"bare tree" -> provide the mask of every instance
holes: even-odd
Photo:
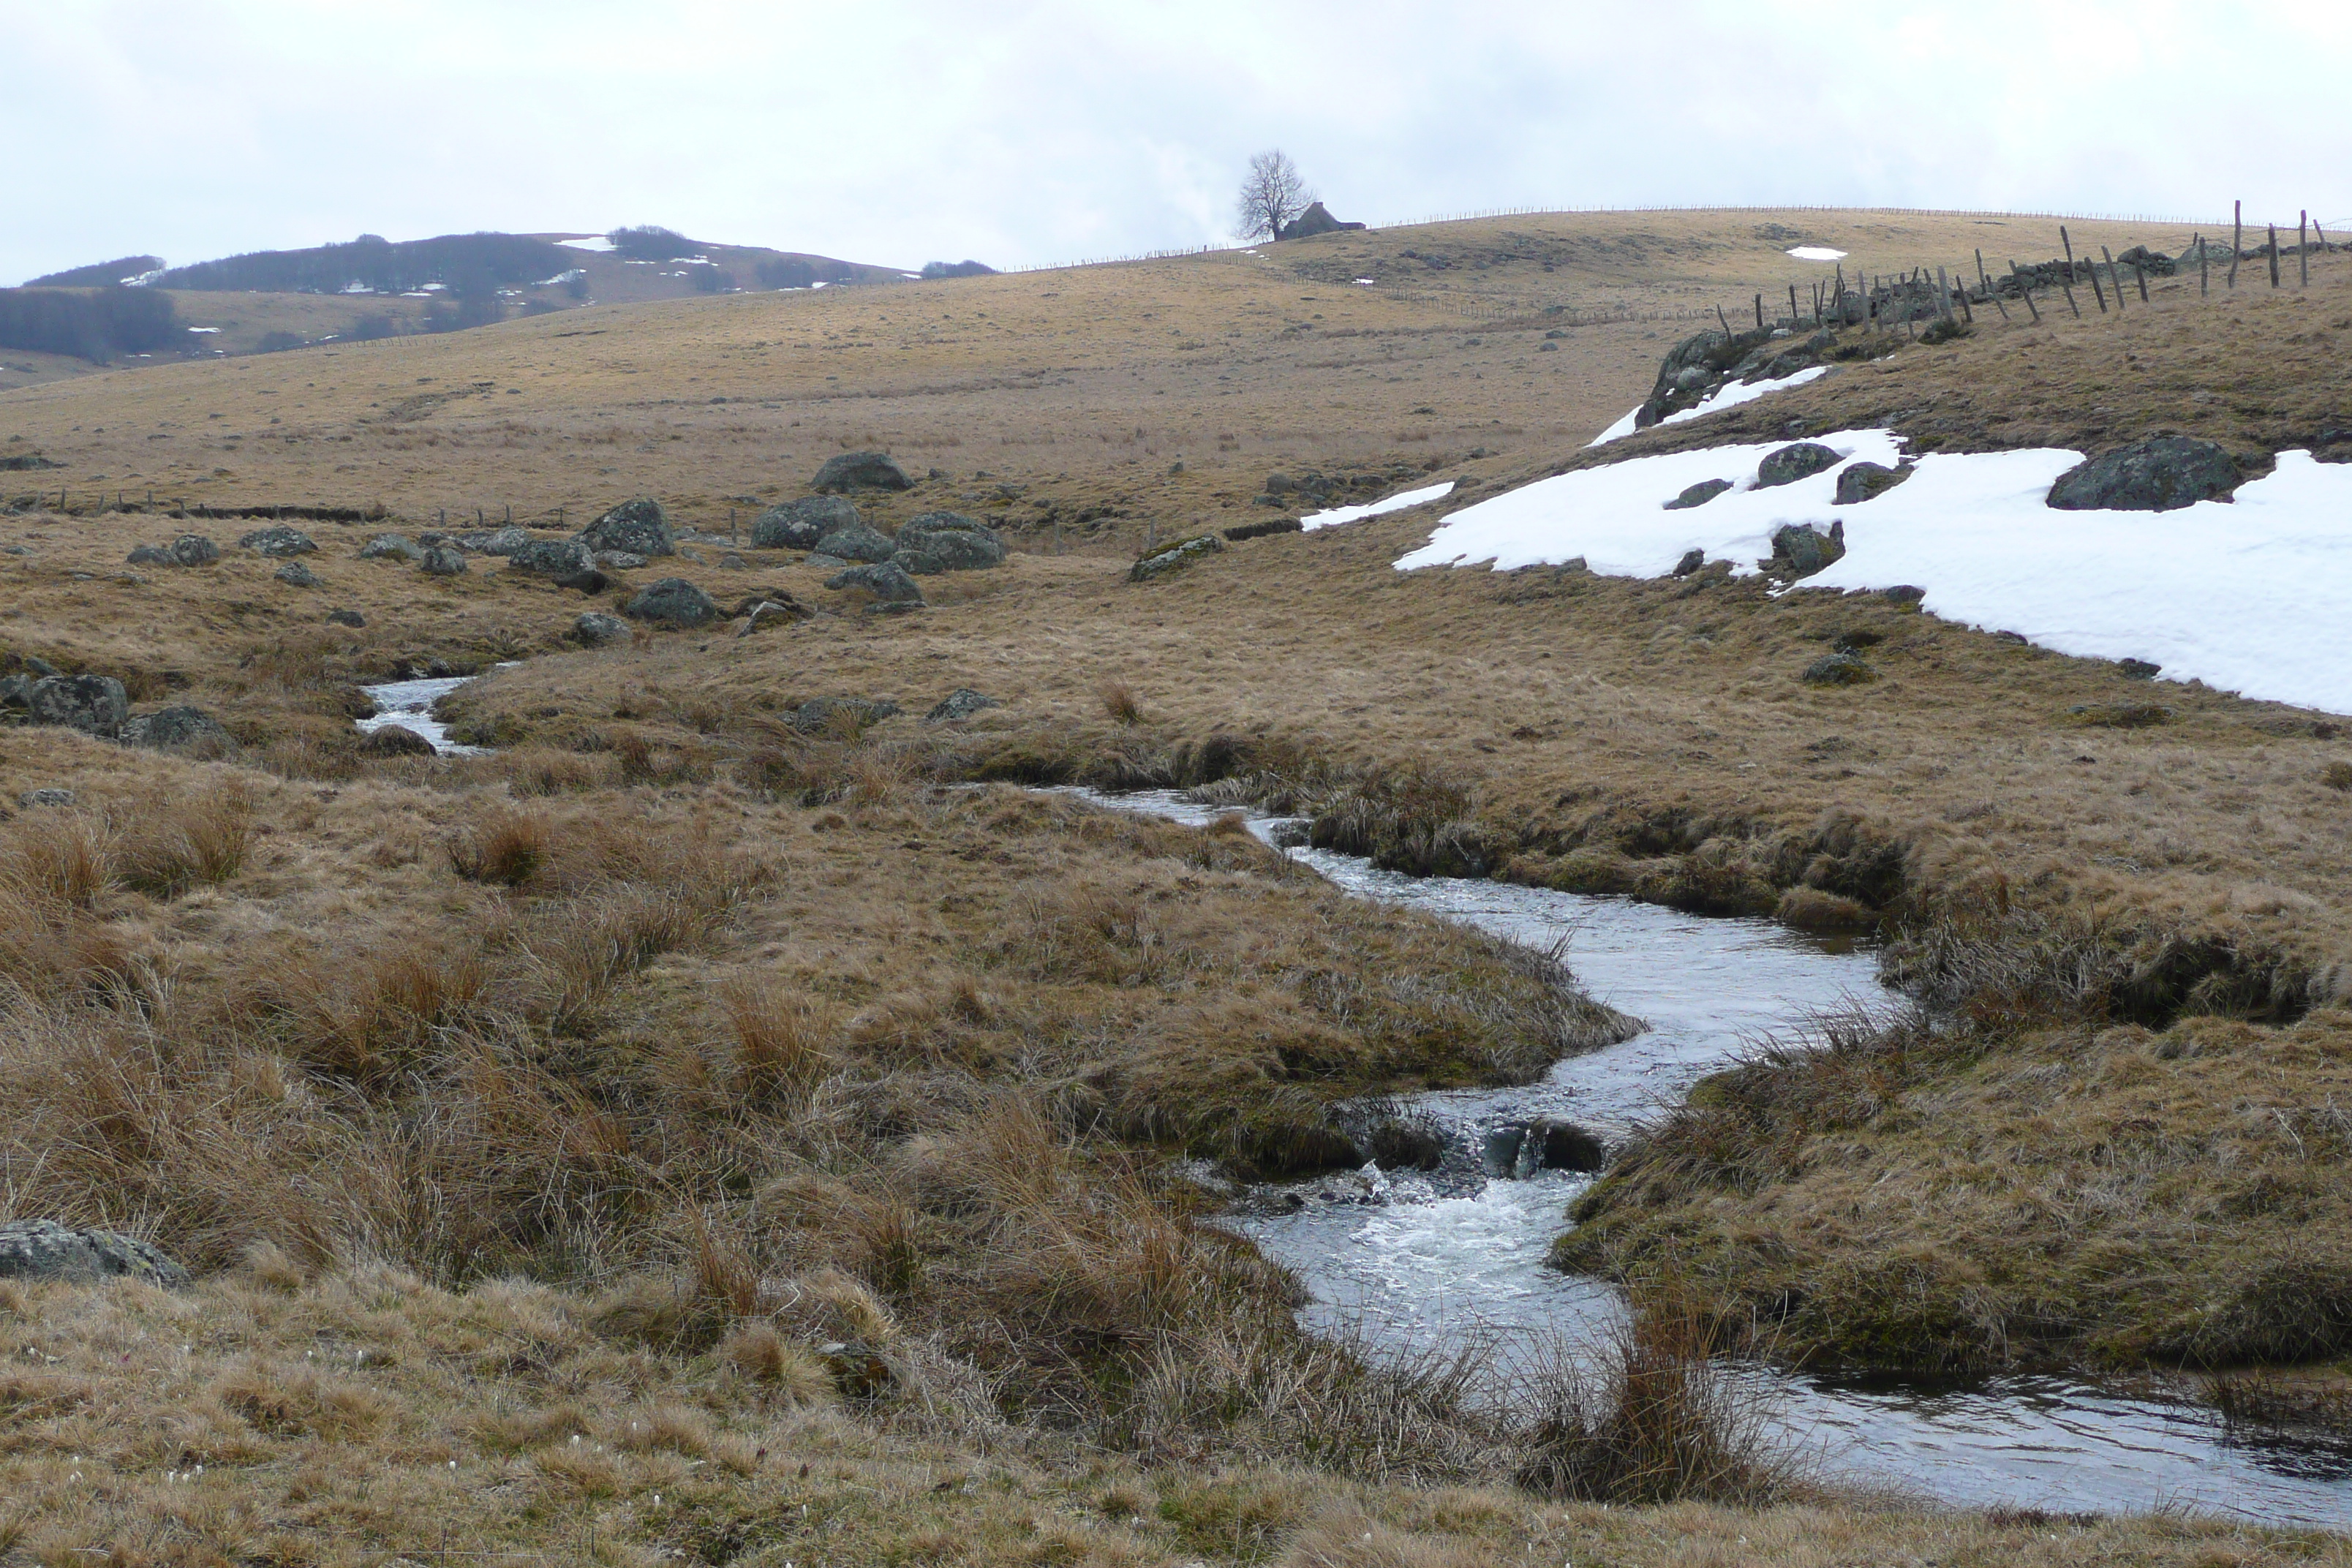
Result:
[[[1291,159],[1279,149],[1271,149],[1253,156],[1237,201],[1238,234],[1244,240],[1277,237],[1280,229],[1299,216],[1316,198]]]

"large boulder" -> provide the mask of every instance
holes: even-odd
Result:
[[[586,545],[575,539],[533,540],[515,549],[508,558],[509,571],[546,578],[566,587],[575,587],[588,593],[600,592],[606,583]]]
[[[314,541],[306,533],[289,527],[279,525],[248,532],[238,539],[238,547],[267,556],[280,558],[312,552],[317,547]]]
[[[751,544],[757,549],[814,550],[825,533],[856,527],[860,521],[854,504],[841,495],[818,495],[780,504],[761,513],[752,524]]]
[[[1913,470],[1907,466],[1891,468],[1865,460],[1850,465],[1837,476],[1834,504],[1844,505],[1858,504],[1871,500],[1907,479]]]
[[[867,590],[885,606],[914,608],[928,604],[919,586],[905,570],[893,560],[851,567],[826,580],[825,586],[831,589],[862,588]]]
[[[998,700],[970,688],[960,688],[936,704],[925,714],[923,721],[927,724],[951,722],[965,720],[984,710],[1000,706]]]
[[[814,552],[845,561],[866,563],[887,562],[897,552],[898,546],[894,541],[868,525],[859,522],[827,532],[817,543]]]
[[[123,744],[166,751],[187,752],[213,757],[231,755],[237,750],[234,738],[215,719],[202,710],[190,705],[176,705],[129,719],[121,727],[121,739]]]
[[[210,538],[194,534],[182,534],[167,546],[140,546],[133,549],[127,557],[128,563],[185,567],[214,563],[219,559],[219,548]]]
[[[685,579],[664,578],[641,590],[627,601],[623,613],[632,618],[687,628],[704,626],[718,617],[718,605],[705,591]]]
[[[2046,503],[2055,510],[2176,510],[2203,500],[2229,497],[2242,479],[2230,452],[2215,442],[2190,437],[2158,436],[2103,455],[2063,474],[2052,486]]]
[[[0,1279],[90,1283],[111,1279],[133,1279],[170,1289],[188,1284],[188,1271],[152,1244],[110,1230],[72,1228],[47,1219],[30,1219],[0,1224]]]
[[[1367,227],[1364,223],[1338,221],[1319,200],[1314,202],[1297,218],[1277,227],[1275,237],[1277,240],[1297,239],[1327,233],[1361,231]]]
[[[656,500],[640,498],[611,509],[580,531],[576,538],[593,552],[621,552],[648,557],[674,554],[675,536],[662,507]]]
[[[997,531],[976,520],[951,512],[939,511],[921,514],[901,527],[896,535],[897,559],[909,573],[918,574],[987,568],[1002,563],[1007,552]]]
[[[1759,465],[1757,489],[1782,486],[1826,470],[1841,461],[1840,454],[1820,443],[1800,442],[1778,449],[1767,455]]]
[[[361,559],[389,559],[411,562],[420,561],[425,553],[425,547],[404,535],[396,533],[384,533],[373,537],[362,546],[358,553]]]
[[[812,488],[820,493],[838,493],[862,489],[906,490],[912,488],[914,480],[895,459],[879,450],[841,453],[826,460],[818,470]]]
[[[507,526],[497,530],[468,533],[460,537],[460,543],[466,548],[485,554],[503,557],[511,555],[515,551],[530,542],[530,535],[521,527]]]
[[[117,737],[128,716],[127,694],[121,682],[110,677],[85,674],[50,676],[32,682],[25,690],[25,702],[34,724],[62,725],[103,737]]]
[[[1718,495],[1732,489],[1732,482],[1719,478],[1698,482],[1687,487],[1673,500],[1663,503],[1664,510],[1688,510],[1703,505]]]
[[[436,543],[425,551],[422,563],[422,570],[428,574],[450,576],[467,574],[468,568],[462,551],[453,543]]]
[[[272,574],[275,579],[299,588],[314,588],[321,585],[321,581],[308,566],[298,561],[289,561],[278,566]]]

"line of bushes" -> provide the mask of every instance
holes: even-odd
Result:
[[[43,288],[0,289],[0,348],[72,355],[95,363],[103,363],[118,354],[152,352],[179,344],[183,336],[173,299],[153,289],[114,287],[86,290]]]

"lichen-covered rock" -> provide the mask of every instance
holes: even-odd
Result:
[[[786,721],[795,730],[803,733],[830,733],[845,731],[860,731],[883,719],[901,713],[899,706],[887,699],[819,698],[803,702]]]
[[[599,612],[585,612],[576,619],[572,630],[573,638],[585,646],[594,647],[612,647],[630,641],[633,634],[625,620]]]
[[[316,552],[317,546],[310,535],[291,527],[278,525],[248,532],[238,539],[238,547],[269,557],[284,558]]]
[[[503,557],[511,555],[515,551],[530,542],[530,535],[521,527],[509,526],[493,531],[462,536],[460,542],[467,548],[485,554]]]
[[[1213,534],[1203,534],[1180,542],[1135,563],[1129,573],[1130,582],[1142,582],[1183,570],[1207,555],[1223,552],[1223,542]]]
[[[372,538],[362,546],[358,553],[360,559],[389,559],[411,562],[421,561],[425,548],[404,535],[396,533],[383,533]]]
[[[928,724],[959,721],[984,710],[1001,705],[997,700],[971,689],[962,688],[954,691],[936,704],[925,714],[923,721]]]
[[[1007,552],[998,532],[979,521],[949,511],[922,513],[900,528],[896,535],[897,559],[910,573],[919,574],[988,568],[1003,563]]]
[[[2241,481],[2240,470],[2227,450],[2213,441],[2180,437],[2158,437],[2105,454],[2063,474],[2052,486],[2046,504],[2053,509],[2166,510],[2182,509],[2200,500],[2230,496]]]
[[[1907,479],[1913,471],[1909,466],[1891,467],[1863,460],[1851,465],[1838,474],[1833,503],[1841,505],[1858,504],[1871,500]]]
[[[1826,470],[1842,460],[1839,454],[1826,446],[1812,442],[1799,442],[1778,449],[1767,455],[1759,464],[1757,489],[1782,486]]]
[[[186,752],[210,757],[232,756],[237,750],[236,742],[224,726],[206,711],[190,705],[176,705],[127,720],[121,730],[122,744],[159,750]]]
[[[425,550],[422,563],[422,570],[428,574],[451,576],[467,574],[468,568],[462,551],[450,543],[437,543]]]
[[[593,552],[615,551],[648,557],[674,554],[675,536],[663,508],[655,500],[640,498],[620,504],[600,516],[575,537]]]
[[[35,1219],[0,1223],[0,1278],[89,1283],[112,1279],[133,1279],[169,1288],[184,1287],[189,1280],[188,1271],[150,1243],[110,1230],[72,1228],[49,1220]]]
[[[1664,510],[1687,510],[1702,505],[1733,488],[1730,480],[1715,479],[1698,482],[1685,489],[1675,499],[1663,503]]]
[[[686,580],[675,577],[659,580],[630,597],[623,612],[632,618],[687,628],[705,626],[718,617],[718,605],[704,590]]]
[[[896,542],[869,525],[859,522],[830,531],[821,538],[815,548],[816,553],[843,561],[873,563],[889,561],[899,548]]]
[[[50,676],[32,682],[25,690],[24,700],[33,723],[69,727],[109,739],[118,736],[129,712],[124,684],[110,677],[84,674]]]
[[[1798,579],[1816,574],[1841,558],[1845,552],[1843,535],[1843,522],[1833,522],[1826,535],[1809,523],[1779,527],[1772,535],[1773,555],[1765,564],[1766,568]]]
[[[782,503],[761,513],[752,523],[751,543],[757,549],[814,550],[826,533],[857,527],[860,520],[855,505],[841,495],[818,495]]]
[[[811,488],[821,493],[865,489],[906,490],[915,483],[901,466],[886,453],[877,451],[861,451],[838,454],[822,464]]]
[[[321,585],[321,580],[306,565],[298,561],[289,561],[277,568],[273,574],[275,579],[299,588],[314,588]]]
[[[575,539],[533,540],[517,548],[508,556],[509,571],[545,578],[561,585],[590,593],[600,592],[607,583],[587,546]]]
[[[927,603],[919,586],[905,570],[893,560],[851,566],[825,581],[828,589],[865,588],[886,606],[912,608],[924,606]]]

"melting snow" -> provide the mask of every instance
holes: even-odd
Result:
[[[1900,439],[1887,430],[1853,430],[1819,437],[1844,459],[1832,469],[1782,487],[1754,489],[1756,463],[1782,442],[1651,456],[1545,479],[1454,513],[1398,569],[1488,563],[1500,569],[1581,559],[1600,574],[1664,576],[1693,548],[1750,574],[1780,524],[1844,522],[1846,555],[1798,589],[1925,588],[1924,608],[1954,621],[2017,631],[2036,643],[2074,656],[2156,661],[2168,679],[2196,679],[2250,697],[2352,712],[2352,641],[2336,631],[2352,618],[2352,465],[2318,464],[2306,451],[2282,452],[2273,474],[2241,486],[2233,499],[2163,512],[2053,510],[2044,502],[2053,480],[2084,459],[2062,448],[1920,457],[1911,479],[1865,503],[1832,506],[1837,474],[1851,461],[1895,462]],[[1662,510],[1687,486],[1716,478],[1738,487],[1688,510]]]
[[[584,279],[585,271],[581,268],[571,268],[557,274],[547,279],[540,280],[534,287],[561,286],[575,280]]]
[[[1790,258],[1802,260],[1827,263],[1842,260],[1849,254],[1845,251],[1822,247],[1802,246],[1791,248],[1785,252]]]
[[[1446,480],[1438,484],[1391,496],[1373,502],[1331,509],[1306,515],[1301,520],[1302,530],[1312,531],[1344,524],[1419,505],[1440,499],[1451,492],[1457,481]]]
[[[217,333],[222,330],[216,327],[191,326],[185,330],[193,333],[210,334]]]
[[[157,268],[121,279],[121,285],[124,287],[144,287],[151,286],[163,277],[164,269]]]
[[[1360,278],[1352,281],[1360,286],[1375,286],[1375,279],[1368,278]]]
[[[601,236],[556,242],[564,247],[599,253],[610,252],[614,248],[609,237]]]
[[[1806,384],[1828,373],[1829,366],[1814,366],[1786,377],[1752,382],[1727,384],[1696,406],[1666,416],[1659,424],[1667,425],[1693,419],[1752,401],[1773,392]],[[1603,445],[1633,434],[1639,408],[1627,413],[1588,445]]]

